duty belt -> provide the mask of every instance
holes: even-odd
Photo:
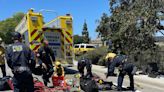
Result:
[[[16,72],[20,72],[18,73],[26,71],[30,71],[31,70],[27,67],[15,67],[13,71]]]

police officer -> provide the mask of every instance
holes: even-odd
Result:
[[[55,56],[53,50],[49,47],[48,42],[47,40],[43,40],[42,44],[43,42],[43,46],[40,46],[42,47],[38,50],[39,56],[39,57],[46,66],[47,67],[45,72],[43,74],[43,80],[45,85],[47,86],[47,84],[49,81],[49,79],[52,75],[54,71],[53,69],[53,65],[52,62],[55,62]]]
[[[82,59],[78,61],[78,67],[77,65],[78,70],[82,77],[85,77],[83,76],[88,77],[93,77],[91,67],[92,69],[92,65],[91,61],[85,58],[82,58]],[[84,75],[84,69],[86,67],[87,73],[88,74]]]
[[[7,76],[6,75],[6,71],[5,62],[5,49],[3,45],[2,44],[3,40],[2,42],[2,38],[0,38],[0,67],[2,71],[3,77]]]
[[[114,75],[114,71],[115,67],[118,67],[119,71],[119,74],[117,82],[118,82],[118,88],[117,86],[118,91],[121,91],[122,89],[122,85],[125,74],[126,75],[130,76],[129,77],[130,83],[130,87],[127,88],[133,91],[134,91],[134,79],[133,77],[137,69],[136,68],[132,63],[128,62],[127,61],[127,57],[124,55],[118,55],[120,56],[108,57],[110,58],[110,62],[111,62],[109,66],[108,67],[108,73],[106,77]]]
[[[22,39],[21,34],[17,32],[13,32],[12,35],[12,40],[14,40],[14,43],[8,46],[7,48],[6,57],[8,65],[11,69],[13,73],[14,74],[13,79],[14,92],[34,92],[34,85],[33,80],[32,73],[30,69],[31,67],[35,67],[35,63],[34,54],[30,49],[31,48],[27,47],[23,42],[22,44]]]

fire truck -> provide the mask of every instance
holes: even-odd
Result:
[[[25,15],[19,24],[16,26],[15,31],[16,31],[22,34],[23,40],[25,44],[29,46],[31,50],[35,51],[39,49],[42,44],[43,39],[44,39],[48,40],[49,44],[49,45],[53,50],[57,59],[63,59],[67,61],[72,61],[73,59],[74,54],[73,53],[73,31],[72,24],[73,20],[72,16],[69,15],[71,14],[68,14],[64,16],[59,16],[51,21],[47,23],[44,23],[43,19],[43,15],[40,13],[35,13],[31,8]]]

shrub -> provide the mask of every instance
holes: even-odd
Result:
[[[104,56],[100,57],[100,59],[99,59],[97,64],[103,66],[107,66],[106,63],[105,57],[106,53]]]
[[[106,55],[107,53],[107,47],[100,47],[92,51],[89,51],[82,55],[77,57],[77,60],[79,60],[84,57],[90,59],[91,60],[93,64],[97,64],[100,58]]]

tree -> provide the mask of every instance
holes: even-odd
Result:
[[[140,51],[150,49],[154,50],[153,49],[156,47],[154,43],[154,34],[159,27],[159,22],[160,20],[157,15],[163,6],[163,2],[160,1],[162,0],[109,0],[110,10],[112,15],[109,17],[108,18],[107,14],[103,14],[103,15],[96,30],[97,33],[98,31],[100,35],[106,39],[112,39],[113,45],[114,43],[115,48],[117,47],[122,51],[126,51],[127,54],[130,54],[130,52],[133,52],[137,50]]]
[[[15,28],[19,22],[20,22],[24,15],[24,13],[19,12],[15,14],[10,18],[8,18],[2,21],[0,21],[0,36],[2,37],[6,44],[10,44],[12,42],[11,37],[11,31],[12,33],[15,29]]]
[[[82,35],[83,39],[84,44],[85,43],[89,43],[90,39],[89,38],[89,34],[86,21],[85,20],[83,27]]]
[[[78,35],[75,35],[73,36],[74,44],[79,44],[83,43],[83,37]]]
[[[107,14],[105,13],[103,13],[103,14],[96,29],[96,32],[100,33],[97,35],[102,38],[101,39],[101,40],[104,44],[104,42],[107,38],[109,34],[108,32],[110,31],[108,31],[109,29],[110,28],[108,22],[109,24],[109,18]]]
[[[164,19],[164,12],[163,10],[164,0],[109,0],[109,4],[111,16],[107,16],[106,14],[103,14],[99,23],[96,30],[101,36],[105,38],[105,40],[111,40],[113,44],[113,49],[112,51],[117,53],[121,52],[126,54],[134,59],[134,61],[147,62],[154,61],[158,61],[158,54],[157,52],[159,48],[158,47],[155,43],[154,34],[159,30],[164,29],[164,26],[160,25],[160,21]]]
[[[119,45],[119,46],[122,51],[126,51],[127,54],[129,54],[136,51],[137,52],[149,50],[154,51],[157,46],[155,45],[154,36],[155,32],[158,30],[160,19],[157,15],[163,6],[164,2],[163,2],[160,0],[110,0],[110,7],[112,15],[110,18],[110,22],[109,24],[110,28],[108,31],[113,34],[108,36],[115,42],[115,44]]]

